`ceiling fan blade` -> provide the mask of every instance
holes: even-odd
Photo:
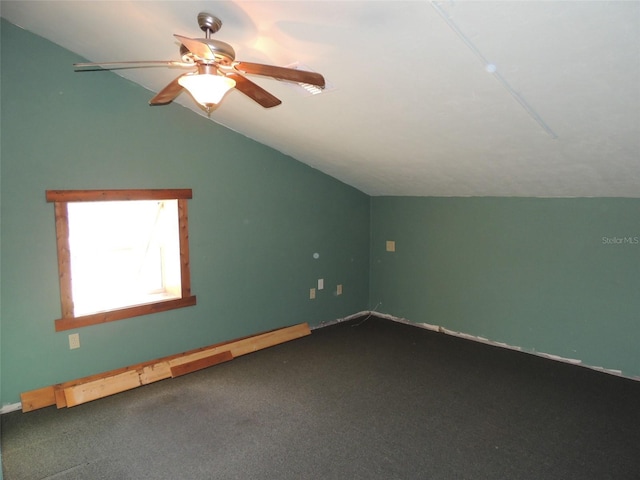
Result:
[[[174,61],[123,61],[119,62],[96,62],[76,63],[72,64],[74,68],[79,71],[115,70],[117,69],[136,68],[163,67],[169,66],[170,67],[194,67],[193,63],[180,62]]]
[[[320,73],[311,72],[289,68],[245,62],[236,62],[233,67],[244,73],[268,76],[278,79],[283,80],[314,85],[319,87],[324,88],[325,84],[325,79]]]
[[[164,105],[172,102],[183,89],[183,88],[178,82],[183,75],[180,75],[166,86],[155,96],[149,101],[149,105]]]
[[[193,39],[186,37],[180,35],[174,34],[174,37],[178,39],[189,51],[198,57],[207,60],[215,60],[215,56],[211,49],[206,43],[202,42],[198,39]]]
[[[236,85],[235,88],[258,103],[265,108],[275,107],[283,102],[261,87],[245,77],[237,73],[228,73],[226,76],[236,81]]]

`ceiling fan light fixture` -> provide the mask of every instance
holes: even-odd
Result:
[[[218,104],[219,104],[228,91],[236,86],[236,82],[231,78],[215,74],[208,74],[195,73],[183,75],[177,82],[188,91],[196,101],[209,111]]]
[[[73,64],[79,72],[85,69],[104,69],[139,68],[151,66],[173,66],[183,68],[194,68],[198,70],[176,77],[149,100],[149,105],[165,105],[170,103],[186,89],[194,100],[209,114],[216,108],[230,89],[234,88],[266,109],[282,104],[282,101],[257,84],[248,79],[244,75],[258,75],[304,86],[299,88],[307,94],[316,94],[326,90],[326,82],[321,74],[306,69],[282,67],[235,60],[235,51],[231,45],[211,38],[212,34],[218,31],[223,24],[218,18],[202,11],[198,16],[198,24],[206,34],[206,38],[191,38],[175,34],[173,35],[180,43],[181,61],[139,61],[88,63]]]

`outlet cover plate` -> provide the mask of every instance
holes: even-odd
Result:
[[[79,333],[74,333],[76,334],[71,334],[68,336],[69,340],[69,348],[72,349],[76,349],[80,348],[80,344]]]

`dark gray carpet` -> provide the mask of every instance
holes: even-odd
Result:
[[[5,479],[244,479],[581,479],[640,479],[640,382],[638,382],[373,317],[351,321],[314,331],[311,336],[242,357],[187,376],[161,382],[73,408],[58,410],[53,407],[25,414],[14,412],[2,416],[2,449]]]

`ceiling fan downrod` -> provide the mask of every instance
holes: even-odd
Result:
[[[222,21],[218,18],[213,15],[206,12],[199,12],[197,19],[200,29],[205,32],[206,38],[209,39],[211,35],[219,31],[222,26]]]

